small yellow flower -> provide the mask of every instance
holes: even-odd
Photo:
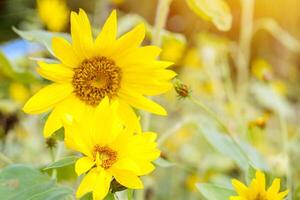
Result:
[[[276,93],[282,96],[283,96],[287,95],[288,91],[287,85],[285,84],[286,83],[280,80],[275,80],[271,82],[271,86]]]
[[[194,173],[190,175],[186,178],[185,183],[186,186],[189,191],[193,192],[197,191],[197,189],[196,184],[200,182],[201,182],[201,180],[199,176],[200,175],[198,175],[195,173]]]
[[[139,176],[151,173],[155,168],[151,162],[158,158],[160,154],[155,141],[156,137],[155,133],[149,132],[134,134],[124,127],[124,125],[118,116],[117,110],[118,102],[110,104],[107,96],[99,105],[91,116],[81,118],[79,123],[75,118],[67,115],[64,121],[65,131],[65,140],[66,146],[73,150],[81,152],[84,156],[77,161],[75,165],[75,170],[78,175],[86,173],[77,191],[76,195],[78,198],[89,192],[93,191],[93,199],[98,200],[103,199],[107,194],[109,190],[111,182],[113,178],[119,183],[127,188],[138,189],[144,188]]]
[[[69,14],[70,12],[68,8],[65,0],[37,0],[37,8],[39,17],[42,22],[46,27],[48,30],[57,32],[62,31],[65,29],[69,21]]]
[[[270,80],[272,77],[272,72],[273,74],[272,67],[266,60],[262,59],[256,59],[253,63],[251,69],[253,75],[260,80]]]
[[[28,88],[27,88],[22,84],[15,82],[11,84],[10,84],[9,88],[10,96],[13,100],[21,104],[23,104],[27,99],[28,101],[29,96],[29,92]]]
[[[265,128],[266,125],[270,118],[270,114],[269,112],[265,112],[263,115],[253,120],[252,120],[248,123],[248,127],[250,128],[255,127]]]
[[[61,117],[66,113],[79,116],[97,107],[104,97],[109,97],[110,101],[119,101],[119,113],[127,125],[138,127],[138,119],[132,107],[139,109],[143,109],[156,114],[163,115],[167,114],[164,108],[144,96],[159,95],[171,89],[173,84],[169,81],[177,74],[175,72],[165,69],[173,63],[162,61],[155,60],[161,51],[161,49],[155,46],[149,46],[139,47],[145,36],[145,27],[142,23],[134,28],[134,29],[117,39],[117,20],[116,11],[112,12],[95,41],[93,40],[91,28],[89,20],[85,12],[81,9],[79,13],[71,12],[71,26],[72,44],[62,38],[54,38],[52,44],[54,53],[61,63],[57,64],[51,64],[40,62],[38,70],[39,74],[43,77],[54,82],[42,89],[31,98],[25,105],[23,109],[26,113],[37,114],[52,110],[48,118],[44,128],[44,136],[48,137],[62,126]]]
[[[231,195],[230,200],[283,200],[286,195],[288,194],[288,189],[283,192],[279,192],[280,188],[280,179],[278,178],[275,179],[270,187],[266,190],[266,187],[265,174],[260,171],[256,171],[256,178],[253,179],[249,187],[246,186],[242,183],[237,180],[233,179],[232,183],[239,196],[232,196]]]
[[[163,39],[162,48],[161,59],[173,62],[178,64],[180,60],[185,49],[185,44],[184,42],[180,40],[170,36],[168,38],[167,36]]]

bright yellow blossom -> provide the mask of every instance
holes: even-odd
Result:
[[[155,60],[161,51],[161,49],[155,46],[149,46],[139,47],[145,36],[145,27],[143,24],[137,25],[134,29],[117,39],[117,20],[116,11],[112,12],[95,41],[93,40],[91,28],[89,20],[85,12],[81,9],[79,13],[71,12],[71,26],[72,44],[62,38],[54,38],[52,44],[54,54],[59,59],[61,63],[55,64],[51,64],[40,62],[38,72],[42,77],[55,82],[42,89],[31,98],[25,105],[23,109],[26,113],[37,114],[52,110],[48,118],[44,128],[44,134],[46,138],[62,126],[61,118],[65,113],[69,113],[74,116],[84,115],[85,112],[95,109],[104,97],[109,97],[110,101],[119,101],[119,113],[127,125],[138,127],[138,122],[137,117],[132,107],[139,109],[143,109],[156,114],[163,115],[167,114],[164,108],[143,95],[149,96],[161,94],[171,89],[173,84],[169,81],[176,75],[173,71],[165,69],[173,63],[162,61]]]
[[[288,194],[288,190],[282,191],[284,192],[279,192],[280,188],[280,179],[276,178],[272,183],[270,187],[266,190],[266,184],[265,175],[262,171],[257,171],[256,174],[256,178],[253,179],[249,187],[245,186],[244,184],[239,181],[234,179],[232,182],[233,185],[238,194],[238,196],[232,196],[231,195],[230,200],[283,200],[286,195]]]
[[[73,150],[81,152],[84,156],[77,161],[75,165],[75,170],[78,175],[86,173],[77,191],[76,195],[78,198],[89,192],[93,191],[93,199],[98,200],[103,199],[107,194],[109,190],[111,182],[113,178],[119,183],[127,188],[138,189],[143,188],[143,184],[139,177],[150,173],[155,167],[151,162],[158,158],[160,154],[155,141],[156,137],[155,133],[149,132],[134,134],[125,128],[117,113],[118,102],[116,101],[110,104],[106,96],[97,107],[94,113],[90,113],[90,116],[83,117],[77,121],[68,115],[65,120],[65,140],[66,146]]]
[[[69,21],[69,14],[70,12],[68,8],[65,0],[37,0],[37,8],[39,17],[42,22],[46,27],[48,30],[57,32],[62,31],[65,29]]]

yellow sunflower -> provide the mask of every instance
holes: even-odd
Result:
[[[160,153],[155,142],[156,134],[151,132],[136,134],[126,129],[117,112],[118,102],[116,101],[110,104],[108,98],[105,97],[90,116],[82,118],[78,121],[70,115],[67,115],[64,121],[65,133],[65,143],[68,148],[81,152],[84,156],[78,160],[75,165],[75,170],[78,175],[86,173],[75,195],[79,198],[89,192],[93,192],[93,199],[98,200],[103,199],[107,194],[109,190],[111,181],[114,179],[123,186],[134,189],[143,189],[143,184],[139,177],[150,173],[155,167],[151,162],[158,158]]]
[[[234,196],[230,197],[230,200],[283,200],[286,195],[288,194],[288,189],[283,192],[279,192],[280,188],[280,180],[281,179],[277,178],[273,181],[271,186],[266,190],[266,187],[265,174],[260,171],[256,171],[256,178],[253,179],[249,187],[246,186],[242,183],[237,180],[233,179],[232,183],[237,192],[239,196]]]
[[[43,24],[45,25],[48,30],[53,31],[58,31],[56,32],[62,31],[65,29],[69,21],[69,15],[70,11],[67,5],[65,0],[37,0],[37,7],[38,15]]]
[[[102,101],[104,97],[108,97],[112,101],[118,101],[119,105],[119,113],[127,125],[131,125],[138,126],[138,120],[132,107],[145,110],[160,115],[166,115],[166,110],[153,101],[145,97],[145,95],[156,95],[164,93],[172,88],[171,79],[176,75],[173,71],[166,69],[173,63],[155,60],[162,49],[155,46],[148,46],[140,47],[145,35],[145,26],[142,24],[138,25],[132,30],[117,39],[117,21],[116,10],[112,12],[103,27],[101,32],[94,41],[92,35],[90,23],[86,14],[82,9],[78,14],[74,12],[71,13],[71,28],[72,44],[62,38],[54,38],[52,44],[53,50],[55,55],[61,62],[57,64],[51,64],[40,62],[38,70],[39,74],[43,77],[54,82],[42,89],[31,98],[25,105],[23,109],[26,113],[37,114],[52,110],[48,118],[44,128],[44,134],[46,138],[62,126],[61,117],[64,113],[69,113],[73,115],[84,115],[87,111],[95,109],[98,104]]]

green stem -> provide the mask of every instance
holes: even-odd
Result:
[[[153,30],[152,44],[157,46],[161,46],[161,40],[162,42],[161,34],[165,26],[167,18],[169,11],[169,6],[172,1],[173,0],[158,0],[158,4],[157,6],[155,20]],[[143,112],[143,130],[148,130],[150,126],[151,116],[151,114],[147,112]],[[144,199],[145,195],[144,190],[137,190],[135,194],[135,199],[140,200]]]
[[[62,153],[64,147],[64,143],[62,142],[58,142],[58,148],[57,146],[55,157],[54,154],[53,149],[51,154],[53,161],[54,162],[55,162],[59,160]],[[52,178],[55,179],[57,178],[57,169],[53,169],[52,174]]]
[[[192,102],[198,106],[204,111],[208,114],[218,123],[227,134],[231,136],[232,135],[230,130],[227,127],[219,118],[214,112],[201,102],[192,97],[189,97],[189,98]]]
[[[169,11],[169,6],[172,1],[173,0],[159,0],[158,3],[156,12],[155,21],[154,27],[153,34],[152,44],[157,46],[161,46],[161,42],[162,38],[161,39],[161,34],[165,26],[167,18]]]
[[[281,131],[281,135],[283,151],[286,157],[287,167],[286,173],[287,183],[287,187],[290,191],[287,198],[288,200],[292,200],[293,198],[293,176],[291,162],[290,163],[289,145],[288,132],[286,119],[280,114],[279,117]]]
[[[253,18],[254,4],[254,0],[241,0],[242,12],[241,23],[240,27],[239,48],[237,60],[238,74],[238,93],[242,99],[243,99],[248,90],[249,67],[251,48],[251,43],[253,32]]]
[[[7,164],[13,164],[13,161],[12,161],[5,155],[1,152],[0,153],[0,160]]]

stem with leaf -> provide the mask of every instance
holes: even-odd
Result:
[[[287,122],[285,118],[280,113],[279,115],[279,119],[281,131],[281,135],[283,150],[284,154],[286,157],[286,162],[287,166],[286,173],[287,183],[287,187],[290,191],[287,198],[288,200],[292,200],[293,198],[293,179],[292,166],[290,161],[289,144],[288,135]]]

